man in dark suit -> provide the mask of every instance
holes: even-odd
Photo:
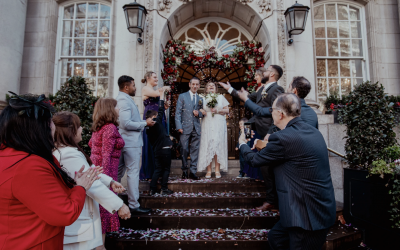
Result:
[[[251,101],[262,107],[270,108],[278,95],[284,93],[284,89],[276,83],[284,73],[281,67],[277,65],[270,65],[264,73],[264,77],[262,82],[266,83],[259,88],[257,92],[254,92],[248,96]],[[266,202],[260,207],[255,208],[258,210],[270,210],[276,208],[277,201],[277,197],[275,189],[273,173],[268,166],[262,166],[261,171],[266,187]],[[273,125],[273,119],[270,117],[264,117],[255,115],[248,121],[255,124],[255,138],[260,139],[264,138],[270,129],[271,125]],[[225,84],[220,82],[219,84],[231,94],[235,98],[240,99],[238,95],[239,92],[232,88],[229,83]]]
[[[300,76],[298,77],[294,77],[287,91],[288,93],[292,93],[296,95],[300,98],[301,104],[301,117],[303,121],[318,129],[318,118],[316,113],[311,107],[307,105],[304,99],[307,96],[311,89],[311,85],[309,81],[304,77]],[[245,102],[245,107],[252,111],[256,115],[262,117],[272,117],[268,107],[262,107],[256,104],[250,100],[248,96],[248,91],[243,90],[239,92],[238,91],[238,95],[241,100]],[[274,125],[272,125],[270,130],[274,132],[279,131],[279,128]],[[268,140],[268,138],[264,138],[264,140]],[[268,137],[271,134],[267,134]]]
[[[321,249],[326,239],[326,235],[330,227],[334,224],[336,215],[336,207],[329,163],[327,147],[321,133],[315,128],[306,123],[299,117],[301,113],[301,102],[295,94],[282,94],[274,101],[271,111],[274,123],[281,130],[270,135],[267,146],[257,153],[250,150],[243,135],[240,139],[240,150],[248,164],[253,167],[259,167],[267,165],[272,167],[276,178],[276,187],[278,194],[280,215],[280,219],[268,234],[268,240],[272,249],[306,249],[313,250]]]
[[[159,88],[160,96],[159,107],[158,111],[152,110],[147,111],[146,115],[146,119],[151,118],[156,122],[153,126],[148,128],[146,131],[149,141],[154,150],[155,158],[155,168],[150,185],[150,195],[153,195],[158,192],[157,189],[157,184],[159,177],[162,177],[161,184],[161,189],[160,193],[163,194],[169,195],[174,192],[168,189],[168,178],[170,173],[171,161],[171,148],[173,144],[167,132],[162,123],[163,116],[164,112],[164,93],[162,88]]]

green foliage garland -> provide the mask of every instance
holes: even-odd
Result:
[[[346,145],[345,143],[346,156],[350,168],[367,169],[372,166],[372,162],[380,158],[380,152],[386,148],[395,145],[396,141],[395,137],[396,135],[393,131],[394,124],[393,103],[389,102],[389,98],[384,92],[384,87],[378,83],[366,82],[356,86],[347,98],[347,104],[342,108],[339,116],[342,122],[347,126],[346,133]]]
[[[80,145],[85,152],[90,156],[90,147],[87,145],[91,137],[92,116],[94,108],[94,105],[99,98],[93,95],[93,91],[89,89],[88,85],[86,83],[84,78],[80,77],[72,77],[68,79],[68,80],[54,96],[50,96],[50,100],[52,101],[54,106],[57,111],[69,111],[79,116],[83,130],[82,133],[82,140],[80,143]]]

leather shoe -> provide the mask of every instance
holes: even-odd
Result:
[[[145,208],[139,207],[137,208],[130,208],[130,211],[132,215],[137,215],[150,213],[153,210],[150,208]]]
[[[182,177],[180,178],[184,179],[188,179],[188,174],[186,170],[184,170],[182,174]]]
[[[189,178],[195,180],[200,180],[200,177],[199,177],[195,174],[191,172],[190,171]]]
[[[276,211],[278,210],[276,206],[272,204],[267,203],[269,202],[264,202],[262,206],[254,208],[257,210],[261,211],[276,210]]]
[[[149,195],[152,196],[158,193],[160,193],[155,190],[150,190]]]
[[[173,191],[169,189],[164,189],[166,190],[162,189],[161,190],[160,194],[163,195],[170,195],[174,193]]]

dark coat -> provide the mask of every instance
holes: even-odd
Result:
[[[240,150],[244,157],[246,162],[252,167],[259,167],[267,165],[274,168],[274,171],[279,203],[280,219],[283,227],[300,227],[306,230],[317,230],[329,228],[334,224],[336,217],[336,206],[334,192],[331,177],[327,146],[322,135],[317,129],[302,121],[301,117],[296,117],[289,122],[285,129],[272,134],[266,147],[259,152],[255,153],[246,145],[241,145]]]
[[[278,95],[284,93],[284,89],[276,83],[271,84],[266,91],[267,96],[263,98],[261,94],[264,88],[265,87],[261,87],[257,92],[254,92],[248,96],[249,99],[261,107],[272,107],[273,102],[274,102]],[[271,125],[273,125],[273,121],[272,117],[263,117],[255,115],[247,122],[254,123],[255,129],[259,135],[263,138],[267,134],[269,130]],[[236,90],[233,90],[231,94],[234,97],[240,100]]]
[[[173,144],[162,122],[164,111],[164,102],[165,101],[161,100],[159,102],[158,115],[156,119],[156,123],[151,127],[149,127],[146,131],[147,136],[149,141],[153,148],[155,155],[156,155],[161,151],[163,147],[172,146]]]
[[[304,99],[300,99],[301,101],[301,119],[306,123],[318,129],[318,119],[317,115],[313,109],[309,106],[306,103]],[[272,117],[272,115],[269,110],[269,107],[262,107],[256,104],[249,99],[245,103],[245,107],[249,109],[251,111],[256,115],[260,117]],[[280,131],[278,130],[280,129],[273,125],[277,130],[272,132]],[[271,130],[275,130],[275,129],[269,129]]]

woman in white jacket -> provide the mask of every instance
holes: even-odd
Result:
[[[64,239],[64,250],[86,250],[96,248],[96,250],[104,249],[104,239],[102,238],[101,217],[100,219],[99,203],[110,213],[114,213],[118,211],[120,218],[125,219],[130,218],[130,210],[117,195],[116,195],[108,188],[111,186],[115,192],[119,193],[125,190],[120,183],[113,181],[111,177],[101,174],[100,180],[94,182],[90,189],[87,191],[87,195],[84,207],[77,221],[65,228]],[[55,137],[54,135],[56,149],[53,154],[57,159],[62,167],[67,171],[73,179],[76,173],[84,164],[85,170],[93,166],[90,159],[78,145],[81,140],[82,128],[80,125],[80,120],[78,116],[70,112],[59,112],[53,117],[53,121],[56,127]]]

